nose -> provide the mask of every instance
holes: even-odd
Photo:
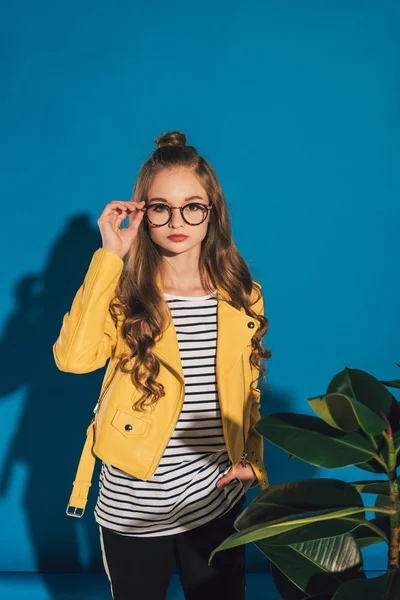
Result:
[[[169,226],[173,228],[177,228],[185,225],[185,222],[181,214],[180,210],[176,209],[171,211],[172,213],[171,219],[169,223]]]

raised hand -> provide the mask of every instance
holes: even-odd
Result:
[[[104,248],[113,252],[123,258],[131,246],[137,234],[139,226],[144,215],[144,211],[140,210],[144,207],[145,202],[124,201],[114,200],[107,204],[104,209],[97,222],[99,227]],[[128,227],[121,229],[120,226],[124,219],[135,210],[136,213],[131,223]]]

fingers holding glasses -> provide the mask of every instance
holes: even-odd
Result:
[[[136,236],[139,225],[144,215],[144,211],[140,210],[144,207],[145,202],[115,200],[108,203],[105,207],[97,222],[99,227],[103,242],[103,247],[116,253],[122,258],[129,249]],[[119,229],[122,223],[133,211],[137,211],[129,226],[123,229]]]
[[[110,215],[115,209],[118,213],[118,209],[124,211],[129,214],[135,210],[140,210],[145,205],[145,201],[139,202],[118,200],[114,200],[107,204],[101,216]]]

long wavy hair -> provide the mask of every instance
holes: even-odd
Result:
[[[244,307],[246,313],[259,321],[260,325],[252,339],[251,364],[258,369],[259,375],[255,381],[266,375],[266,369],[261,360],[271,358],[271,352],[262,346],[261,341],[269,326],[269,320],[263,315],[257,315],[251,308],[250,299],[255,287],[260,295],[256,300],[260,299],[261,290],[253,284],[249,269],[232,240],[230,219],[227,204],[215,171],[208,161],[198,153],[194,147],[186,144],[186,135],[179,131],[171,131],[154,139],[157,147],[141,167],[133,188],[132,201],[148,201],[148,192],[157,173],[163,169],[187,168],[192,171],[206,191],[213,207],[209,214],[208,230],[202,243],[199,261],[199,273],[203,288],[209,293],[218,287],[229,295],[231,305],[238,309]],[[110,305],[110,312],[116,325],[120,325],[122,336],[130,351],[120,357],[119,368],[126,373],[130,373],[133,385],[143,393],[133,406],[135,410],[144,411],[146,407],[155,404],[165,393],[164,386],[156,381],[160,368],[159,360],[151,351],[169,322],[169,307],[155,282],[162,272],[162,256],[150,237],[147,220],[144,216],[133,244],[124,259],[124,268],[113,299]]]

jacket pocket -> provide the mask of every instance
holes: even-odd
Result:
[[[117,409],[112,419],[111,424],[126,438],[143,436],[147,434],[151,426],[151,423],[124,411]]]

